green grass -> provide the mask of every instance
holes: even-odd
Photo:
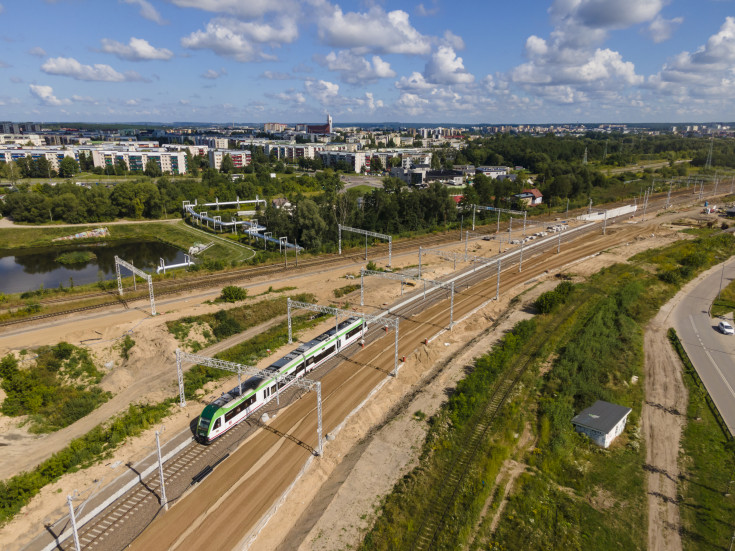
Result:
[[[26,369],[19,369],[12,356],[6,356],[2,361],[3,368],[0,372],[2,379],[2,387],[6,394],[1,406],[2,414],[12,417],[29,415],[31,420],[30,433],[44,433],[56,431],[69,425],[88,414],[111,397],[110,392],[105,392],[96,386],[104,374],[97,369],[87,350],[62,342],[52,347],[47,346],[39,348],[33,365]]]
[[[721,289],[719,298],[716,298],[713,302],[711,310],[711,315],[716,317],[719,316],[725,316],[734,312],[735,310],[735,279]]]
[[[191,329],[196,325],[204,325],[211,329],[210,338],[207,339],[206,346],[211,345],[239,332],[266,322],[276,317],[287,313],[287,297],[281,296],[273,298],[261,300],[257,302],[225,310],[220,310],[214,313],[197,316],[190,316],[167,322],[167,329],[181,342],[191,344],[188,340]],[[314,296],[309,293],[302,293],[291,296],[290,298],[304,302],[313,302]]]
[[[97,258],[96,255],[90,251],[73,251],[69,252],[63,253],[56,257],[56,262],[66,265],[80,264],[84,264]]]
[[[176,399],[172,398],[160,404],[146,405],[130,405],[127,411],[106,423],[99,425],[82,437],[72,440],[68,446],[55,454],[31,471],[22,473],[0,483],[0,525],[11,520],[45,485],[58,479],[64,474],[90,466],[102,459],[110,456],[112,451],[128,438],[139,434],[144,430],[156,424],[168,414]]]
[[[333,295],[334,293],[335,298],[340,298],[360,288],[360,284],[351,284],[333,290]]]

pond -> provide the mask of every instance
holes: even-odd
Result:
[[[163,258],[166,264],[179,263],[184,261],[184,252],[172,246],[160,242],[116,241],[81,245],[62,245],[51,247],[27,249],[0,250],[0,293],[8,294],[36,290],[42,286],[46,288],[57,288],[60,284],[67,288],[72,282],[76,286],[116,278],[114,259],[116,255],[145,271],[153,273],[159,264],[159,258]],[[85,262],[69,264],[62,264],[56,260],[63,252],[93,252],[96,258]],[[132,275],[124,268],[121,273],[124,277]]]

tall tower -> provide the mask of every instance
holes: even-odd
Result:
[[[332,117],[329,113],[328,115],[327,120],[327,133],[332,133]]]

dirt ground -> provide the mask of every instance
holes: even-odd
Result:
[[[502,331],[480,335],[499,316],[503,303],[491,304],[451,332],[445,334],[415,357],[416,368],[429,372],[438,362],[447,364],[436,376],[390,423],[383,423],[384,412],[391,409],[396,396],[376,397],[346,422],[335,441],[329,443],[331,461],[318,461],[299,481],[269,525],[281,527],[277,530],[263,530],[252,548],[275,549],[289,538],[303,549],[341,549],[359,542],[382,495],[389,491],[397,479],[413,466],[427,425],[413,418],[418,409],[430,416],[445,400],[444,390],[453,386],[471,359],[487,351]],[[0,479],[33,466],[44,457],[136,401],[159,400],[176,392],[173,353],[177,345],[163,324],[168,320],[222,309],[223,305],[207,305],[202,302],[215,296],[217,292],[168,300],[161,315],[150,319],[143,308],[53,322],[35,330],[0,333],[0,355],[64,340],[76,344],[85,339],[101,337],[102,341],[87,343],[100,363],[111,365],[102,385],[117,395],[84,419],[62,431],[41,437],[28,434],[21,420],[0,417],[0,441],[5,459],[0,466]],[[108,462],[68,475],[43,489],[14,521],[0,529],[0,548],[15,548],[24,541],[18,534],[29,534],[42,524],[63,515],[66,495],[76,489],[85,497],[119,475],[119,465],[138,460],[152,450],[153,429],[119,448]],[[331,290],[354,282],[342,276],[359,273],[358,265],[328,274],[307,275],[283,284],[272,280],[249,285],[251,296],[271,286],[295,285],[316,294],[320,303],[337,303],[359,308],[359,291],[335,301]],[[661,228],[650,238],[640,239],[567,267],[565,271],[584,276],[653,246],[661,246],[677,238],[671,229]],[[399,296],[400,286],[397,282],[371,278],[366,283],[366,311],[376,311]],[[203,407],[192,400],[184,410],[178,410],[165,422],[168,435],[184,429]],[[128,361],[122,362],[113,341],[129,331],[136,342]],[[424,260],[424,270],[436,276],[452,271],[452,263],[433,258]],[[342,472],[342,481],[332,486],[332,494],[317,495],[346,458],[350,458]],[[497,243],[479,241],[470,243],[471,254],[490,255],[497,251]],[[415,266],[417,255],[394,256],[395,266]],[[320,498],[323,506],[305,515],[314,498]],[[228,381],[207,390],[214,394],[235,383]],[[240,335],[220,344],[223,349],[244,337]],[[515,313],[501,324],[508,328],[520,314]],[[306,333],[305,339],[324,330],[321,326]],[[463,243],[443,250],[465,251]],[[539,292],[554,283],[547,281],[533,291]]]

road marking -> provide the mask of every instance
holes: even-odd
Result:
[[[719,375],[722,379],[734,399],[735,397],[735,391],[725,377],[723,373],[717,364],[712,357],[708,350],[705,346],[698,332],[693,319],[693,317],[690,313],[689,318],[695,334],[702,348]]]

